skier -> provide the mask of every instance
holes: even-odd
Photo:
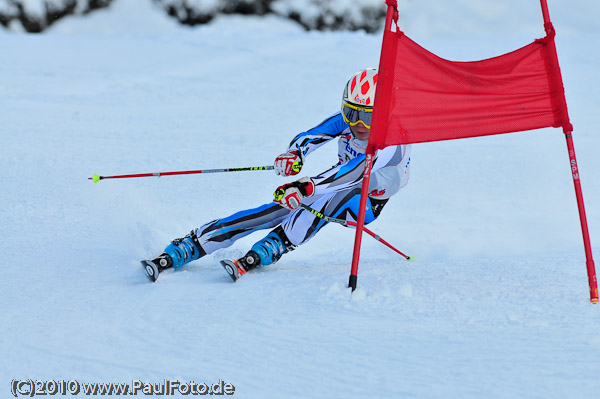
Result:
[[[338,138],[338,164],[314,177],[303,177],[293,182],[281,185],[276,189],[274,200],[255,209],[244,210],[227,217],[211,221],[192,231],[185,237],[173,240],[158,258],[141,262],[151,280],[156,281],[160,272],[171,267],[178,268],[185,264],[233,244],[236,240],[260,229],[273,229],[268,235],[254,244],[245,256],[236,260],[221,260],[221,264],[235,281],[248,271],[258,266],[265,266],[277,262],[281,256],[311,239],[327,222],[299,206],[307,205],[327,216],[356,222],[358,213],[366,147],[368,142],[377,78],[377,69],[365,69],[353,74],[344,88],[341,109],[315,127],[299,134],[292,140],[286,152],[276,157],[274,167],[277,174],[285,177],[297,175],[301,170],[307,155],[326,143]],[[408,183],[411,145],[398,145],[379,150],[374,157],[365,220],[365,225],[375,220],[391,196]]]

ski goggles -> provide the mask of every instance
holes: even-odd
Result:
[[[344,119],[350,126],[354,126],[361,122],[368,128],[370,129],[371,125],[373,107],[365,107],[347,103],[348,102],[344,102],[342,106],[342,112]]]

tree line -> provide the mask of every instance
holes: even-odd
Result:
[[[316,0],[139,0],[141,5],[144,1],[151,3],[182,24],[192,26],[208,23],[218,15],[223,14],[262,15],[276,15],[296,21],[307,30],[364,30],[369,33],[375,32],[382,26],[386,9],[384,0],[358,0],[338,1]],[[100,9],[106,9],[119,0],[0,0],[0,24],[6,28],[14,27],[14,24],[20,24],[25,31],[33,33],[42,32],[61,18],[71,18],[92,13]]]

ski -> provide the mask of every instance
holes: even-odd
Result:
[[[143,260],[139,263],[144,267],[147,277],[153,282],[154,282],[156,281],[160,272],[158,267],[155,263],[150,260]]]
[[[157,281],[160,272],[173,266],[173,262],[169,255],[163,253],[159,256],[151,260],[143,260],[139,263],[144,267],[147,277],[153,282]]]
[[[235,261],[225,259],[220,261],[220,263],[224,268],[225,270],[233,280],[234,282],[238,280],[241,276],[245,274],[246,271],[241,264],[240,266],[239,260],[233,260]]]

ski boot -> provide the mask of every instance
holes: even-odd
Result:
[[[191,233],[182,238],[176,239],[168,246],[160,256],[151,260],[142,260],[141,263],[145,269],[148,277],[151,281],[155,282],[161,272],[172,267],[177,268],[182,266],[207,254],[200,245],[193,229]]]
[[[221,260],[220,263],[235,282],[248,271],[260,265],[268,265],[276,263],[282,255],[296,248],[296,246],[292,244],[287,237],[281,226],[279,226],[270,233],[263,239],[253,245],[250,251],[244,256],[237,260]]]

